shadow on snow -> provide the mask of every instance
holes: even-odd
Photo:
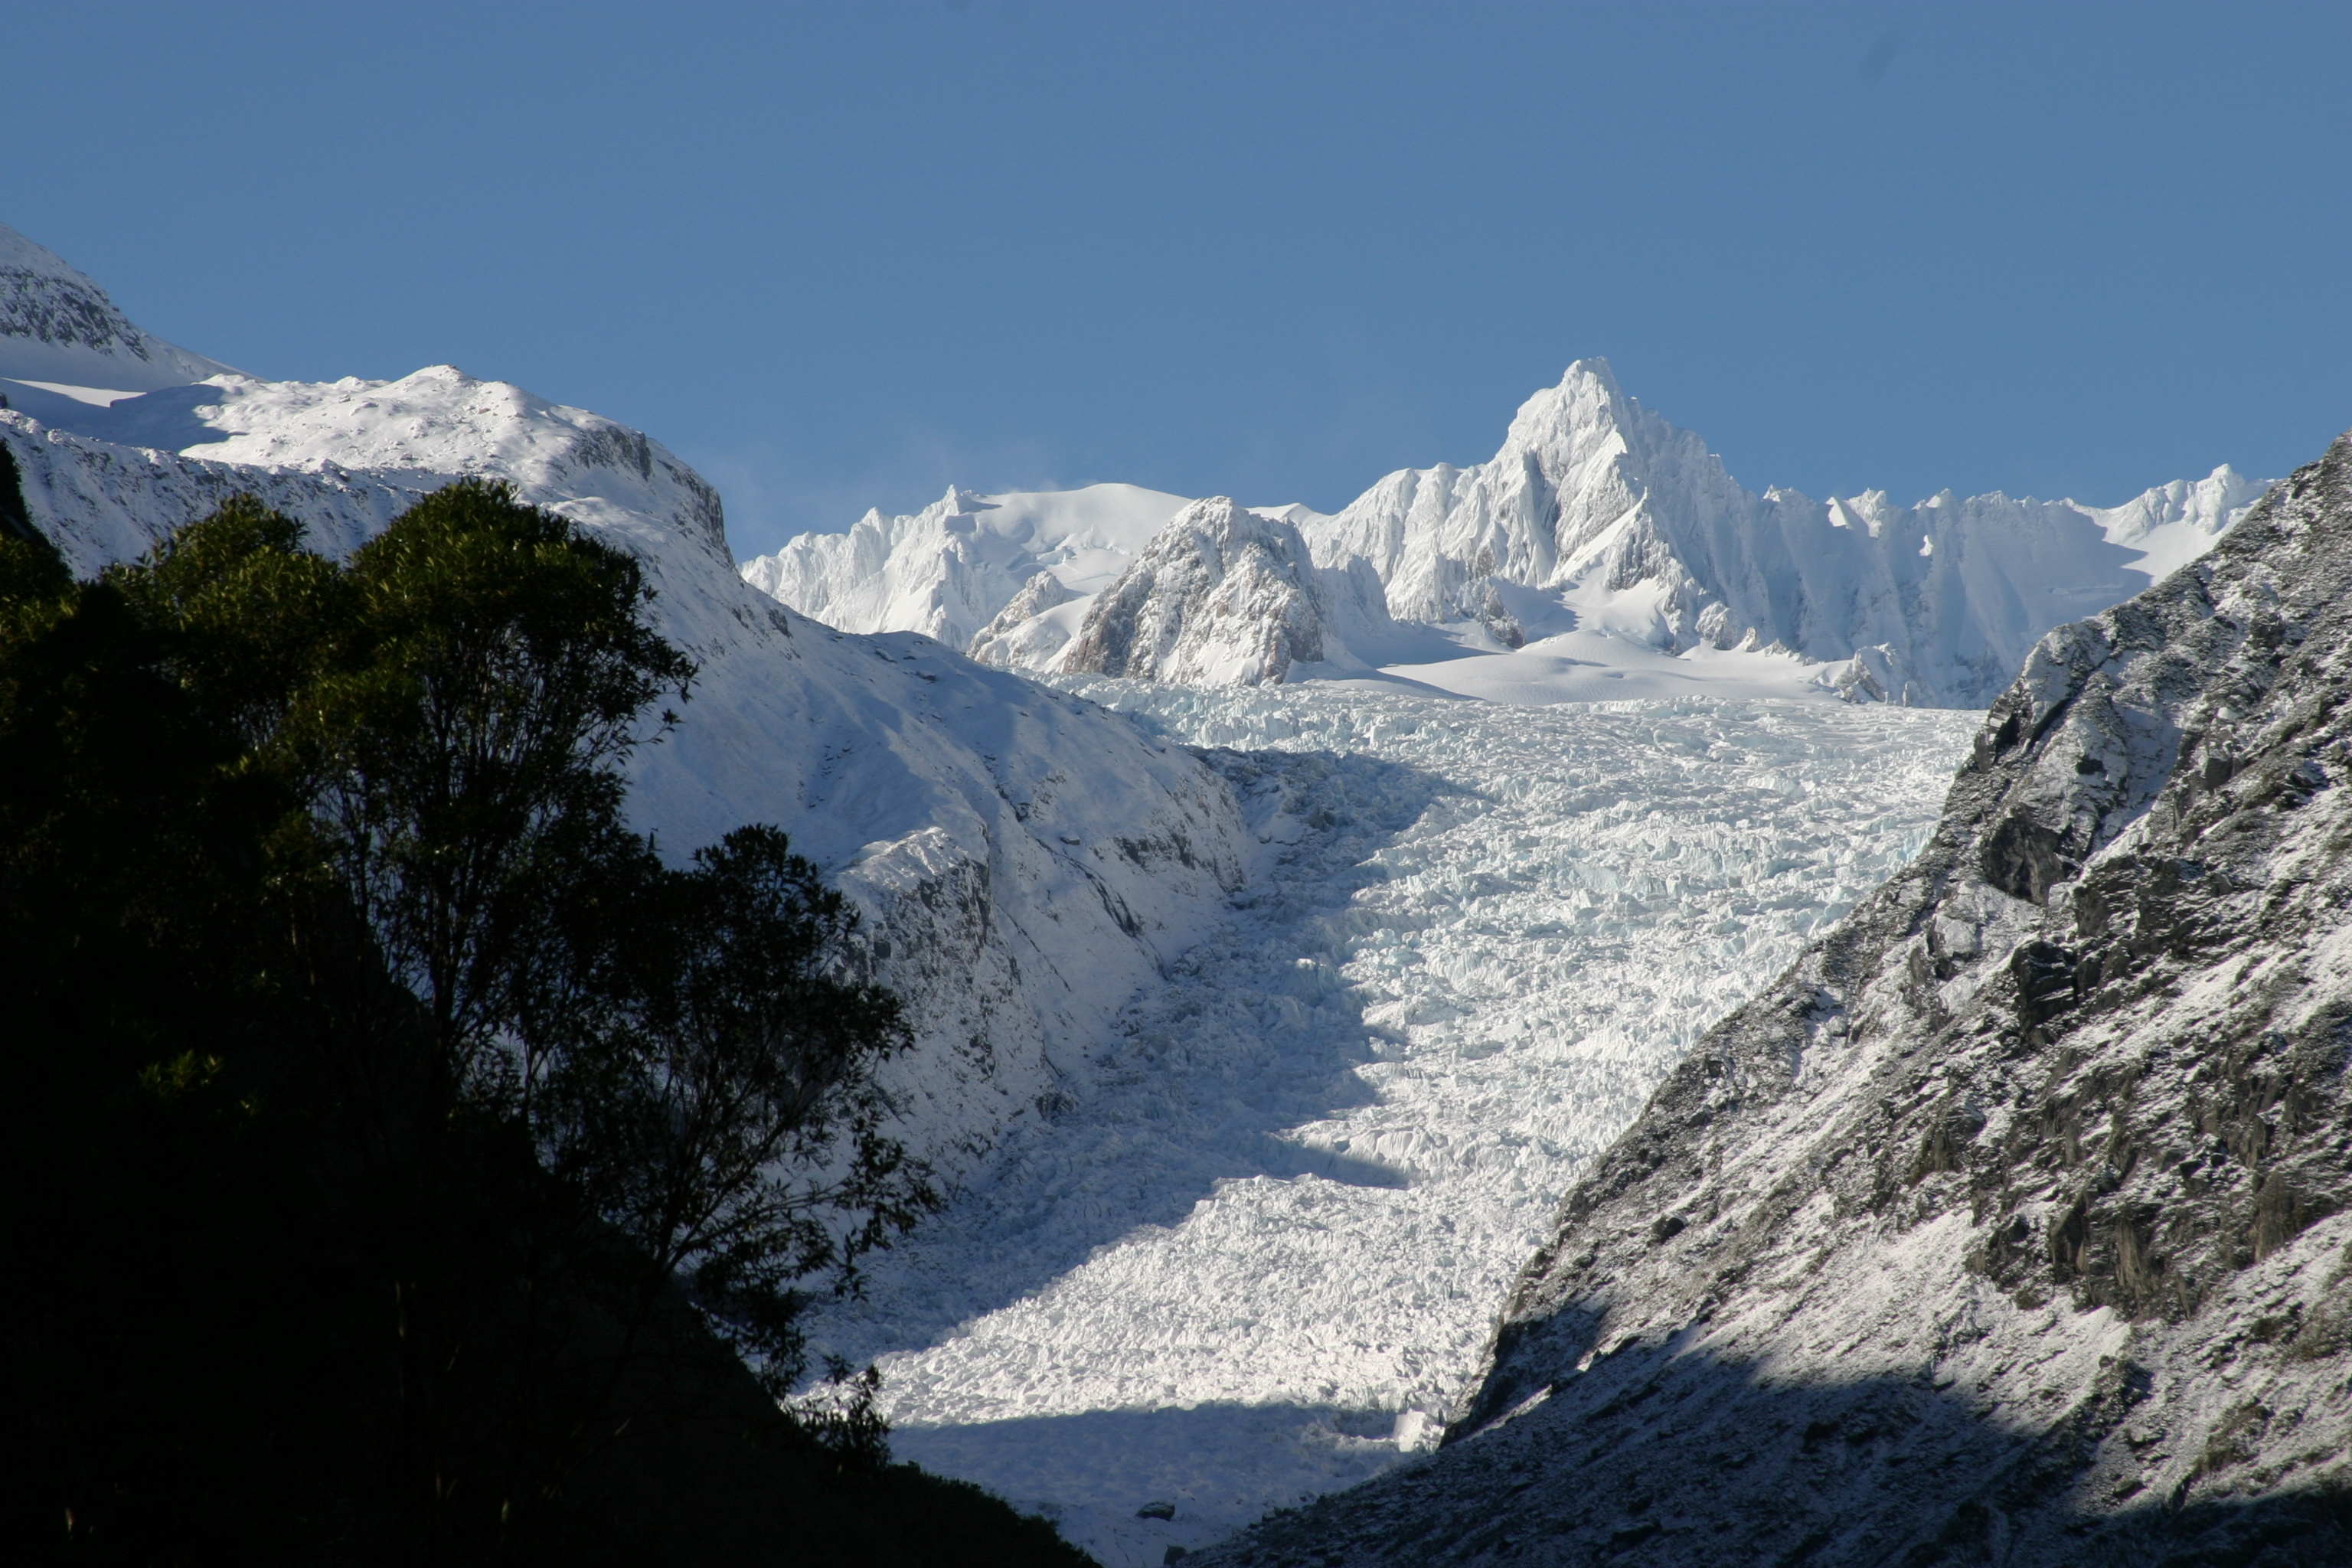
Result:
[[[985,1168],[956,1193],[952,1205],[876,1266],[866,1301],[820,1327],[818,1342],[855,1359],[935,1343],[958,1324],[1028,1296],[1140,1227],[1176,1226],[1223,1182],[1261,1177],[1394,1188],[1410,1184],[1409,1172],[1296,1136],[1293,1131],[1378,1099],[1354,1069],[1373,1059],[1381,1032],[1364,1021],[1362,1002],[1339,973],[1368,934],[1349,910],[1356,893],[1386,879],[1377,854],[1444,797],[1470,792],[1428,771],[1354,754],[1215,751],[1202,754],[1233,784],[1266,863],[1234,900],[1223,928],[1177,961],[1159,990],[1137,1000],[1092,1051],[1059,1053],[1066,1086],[1031,1123],[1014,1125]]]
[[[2160,1488],[2118,1430],[2149,1394],[2148,1373],[2126,1359],[2110,1364],[2074,1407],[2036,1431],[1922,1373],[1833,1384],[1774,1381],[1758,1366],[1647,1344],[1625,1347],[1570,1372],[1592,1348],[1597,1315],[1574,1304],[1514,1337],[1511,1361],[1561,1368],[1557,1384],[1486,1389],[1473,1428],[1432,1456],[1353,1490],[1271,1516],[1217,1554],[1218,1563],[1405,1564],[1502,1562],[1663,1568],[1805,1563],[1811,1568],[1922,1568],[1964,1564],[2300,1568],[2352,1563],[2352,1495],[2338,1483],[2247,1500],[2187,1498],[2186,1479]],[[2200,1466],[2226,1477],[2231,1454],[2207,1447]]]

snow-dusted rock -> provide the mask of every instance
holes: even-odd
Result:
[[[0,437],[20,475],[26,511],[84,574],[142,552],[163,533],[246,489],[306,522],[321,549],[350,551],[427,490],[462,476],[499,479],[645,562],[662,629],[699,664],[681,727],[635,756],[631,810],[673,854],[749,821],[776,822],[856,900],[866,917],[860,960],[908,999],[924,1047],[896,1068],[919,1144],[953,1170],[1057,1088],[1049,1047],[1089,1036],[1192,942],[1243,877],[1243,829],[1228,786],[1187,752],[1151,742],[1125,719],[967,660],[921,636],[850,637],[795,616],[741,580],[728,552],[719,496],[694,471],[641,432],[443,366],[392,382],[266,383],[229,372],[102,405],[68,398],[46,405],[71,428],[17,411],[0,413]]]
[[[1823,682],[1852,695],[1935,705],[1980,706],[1997,693],[2036,639],[2051,626],[2122,600],[2206,546],[2266,488],[2222,468],[2206,480],[2162,486],[2117,509],[1945,493],[1912,508],[1895,507],[1882,491],[1820,504],[1789,489],[1754,495],[1736,484],[1704,442],[1622,394],[1604,361],[1585,359],[1523,405],[1490,462],[1392,473],[1340,512],[1305,529],[1317,560],[1327,566],[1363,558],[1386,584],[1388,608],[1399,621],[1484,622],[1508,637],[1496,584],[1538,589],[1562,601],[1582,622],[1663,649],[1776,647],[1812,660],[1844,661],[1873,647],[1881,656],[1860,669],[1824,672]]]
[[[1087,601],[1048,571],[1040,570],[970,644],[967,654],[978,662],[1007,668],[1043,669],[1055,666],[1083,617]]]
[[[1507,1300],[1484,1375],[1434,1459],[1272,1521],[1209,1555],[1213,1562],[1928,1564],[2336,1563],[2352,1552],[2352,1094],[2346,1084],[2352,952],[2352,435],[2281,486],[2210,552],[2129,602],[2043,637],[1987,718],[1927,851],[1698,1045],[1612,1151],[1577,1184]]]
[[[12,229],[0,225],[0,393],[22,406],[29,391],[88,401],[95,391],[118,395],[186,384],[231,368],[160,340],[129,321],[98,284],[51,252]]]
[[[1212,498],[1188,505],[1160,532],[1117,582],[1095,597],[1069,646],[1052,667],[1062,673],[1107,675],[1209,687],[1281,684],[1296,664],[1357,664],[1338,637],[1315,564],[1296,527],[1238,507],[1227,498]]]

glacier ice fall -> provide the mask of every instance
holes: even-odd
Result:
[[[1108,1038],[1055,1060],[1067,1083],[963,1190],[958,1209],[884,1264],[866,1300],[829,1321],[829,1349],[881,1363],[898,1454],[1040,1510],[1107,1564],[1156,1564],[1279,1507],[1355,1482],[1431,1443],[1475,1365],[1503,1290],[1573,1175],[1626,1124],[1685,1047],[1923,844],[1977,719],[1967,711],[1717,698],[1524,708],[1349,689],[1324,683],[1228,692],[1069,677],[1059,683],[1206,752],[1243,799],[1260,859],[1221,927],[1122,1016]]]

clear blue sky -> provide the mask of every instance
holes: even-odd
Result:
[[[0,219],[62,252],[161,335],[269,377],[390,376],[444,361],[644,426],[721,483],[740,554],[940,490],[1123,481],[1333,509],[1390,468],[1489,457],[1517,402],[1580,354],[1609,356],[1629,392],[1707,437],[1742,482],[1826,493],[2001,489],[2105,501],[2225,460],[2266,474],[2313,458],[2352,416],[2352,5],[1218,4],[519,5],[0,5]]]

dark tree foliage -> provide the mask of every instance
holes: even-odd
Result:
[[[691,680],[691,664],[652,630],[638,564],[494,485],[458,483],[425,500],[345,563],[307,551],[299,526],[246,500],[182,531],[144,561],[78,584],[35,533],[0,530],[0,982],[10,1000],[0,1125],[9,1163],[8,1420],[35,1458],[14,1474],[11,1526],[49,1557],[105,1562],[754,1561],[779,1529],[850,1559],[1052,1561],[1063,1551],[1044,1527],[888,1462],[866,1380],[844,1414],[790,1421],[772,1398],[806,1370],[798,1317],[814,1291],[854,1288],[857,1260],[937,1205],[924,1173],[890,1137],[874,1068],[905,1040],[896,1001],[835,973],[849,914],[774,828],[747,826],[676,866],[625,824],[621,763],[677,721],[654,705]]]

